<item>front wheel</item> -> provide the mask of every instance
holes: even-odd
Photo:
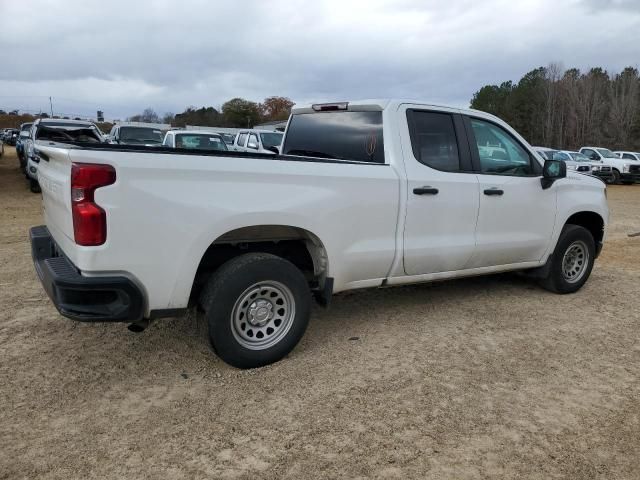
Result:
[[[612,172],[612,176],[611,183],[614,184],[619,184],[620,182],[620,173],[616,170],[614,169]]]
[[[548,276],[541,281],[542,286],[547,290],[562,294],[575,292],[581,288],[590,276],[595,260],[595,240],[589,231],[583,227],[569,224],[564,226],[554,252],[549,260],[551,263]]]
[[[288,354],[297,344],[305,332],[309,320],[311,301],[311,294],[305,277],[297,267],[285,259],[267,253],[249,253],[232,259],[227,262],[214,273],[205,286],[201,295],[201,303],[206,315],[211,343],[218,356],[227,363],[238,368],[255,368],[278,361]]]

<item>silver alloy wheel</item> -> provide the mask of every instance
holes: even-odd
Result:
[[[577,240],[570,244],[565,252],[562,263],[562,271],[564,279],[569,283],[576,283],[582,278],[586,271],[589,261],[589,251],[586,244],[582,240]]]
[[[279,342],[290,330],[295,314],[295,301],[291,290],[282,283],[272,280],[254,284],[248,288],[240,295],[233,308],[231,316],[231,327],[234,337],[243,347],[253,350],[262,350],[270,348]]]

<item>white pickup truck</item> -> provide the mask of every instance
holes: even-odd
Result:
[[[582,147],[579,152],[592,160],[604,164],[611,165],[613,176],[612,182],[617,184],[621,183],[629,185],[635,182],[640,182],[640,162],[634,159],[622,158],[617,155],[609,149],[601,147]]]
[[[81,321],[125,321],[142,329],[152,319],[180,314],[195,305],[205,311],[212,345],[222,360],[240,368],[256,367],[279,360],[295,347],[307,327],[312,297],[327,305],[332,294],[347,290],[425,282],[507,271],[526,270],[546,288],[557,293],[574,293],[585,283],[601,249],[608,217],[605,185],[598,179],[566,171],[563,161],[543,161],[520,135],[499,119],[486,113],[412,102],[384,100],[314,105],[293,110],[279,155],[232,152],[183,151],[127,145],[37,144],[41,160],[38,176],[43,191],[45,225],[30,230],[34,265],[46,291],[62,315]]]

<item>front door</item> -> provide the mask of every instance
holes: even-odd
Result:
[[[476,232],[476,250],[467,267],[473,268],[539,261],[547,251],[555,223],[557,195],[557,182],[548,189],[543,189],[540,181],[542,168],[530,152],[508,131],[496,123],[477,118],[466,118],[466,123],[472,151],[472,158],[477,168],[480,193],[480,206]]]
[[[402,144],[407,178],[407,207],[404,232],[404,270],[407,275],[415,275],[462,270],[475,251],[475,231],[479,205],[479,189],[477,175],[472,171],[469,147],[465,134],[461,116],[455,112],[422,110],[417,107],[401,109],[399,114],[407,116],[408,132],[404,132]]]

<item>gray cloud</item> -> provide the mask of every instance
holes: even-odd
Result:
[[[1,17],[22,19],[3,23],[0,35],[0,108],[46,109],[49,95],[54,97],[56,111],[89,114],[101,107],[110,118],[123,118],[151,105],[158,111],[180,111],[188,105],[218,105],[236,95],[258,101],[269,95],[286,95],[298,102],[319,100],[399,96],[464,106],[481,85],[519,78],[524,72],[553,61],[581,68],[598,65],[616,71],[629,64],[636,65],[640,56],[640,12],[624,8],[626,1],[589,0],[582,2],[488,0],[481,2],[451,0],[444,7],[440,1],[332,1],[296,2],[283,0],[234,2],[183,1],[127,2],[68,1],[62,4],[36,0],[29,1],[29,15],[23,15],[24,5],[8,0],[0,0]]]

